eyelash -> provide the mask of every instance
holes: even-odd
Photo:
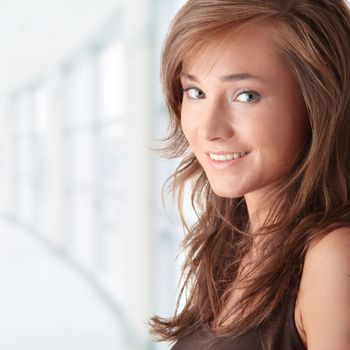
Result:
[[[238,96],[245,93],[252,93],[257,96],[256,100],[249,102],[240,102],[243,103],[255,103],[260,100],[260,94],[253,90],[243,90],[236,96]],[[193,87],[189,87],[182,89],[183,93],[183,94],[189,91],[190,90],[194,89],[203,93],[204,92],[197,88],[192,86]],[[194,100],[201,99],[201,97],[199,98],[195,98],[189,97],[189,98]]]

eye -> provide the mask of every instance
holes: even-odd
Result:
[[[251,90],[246,90],[238,94],[238,97],[241,96],[243,96],[242,100],[241,98],[237,98],[239,102],[248,103],[252,103],[256,102],[260,99],[260,95],[256,92]]]
[[[189,87],[184,89],[183,88],[183,93],[186,93],[187,96],[192,99],[201,99],[205,97],[205,93],[201,90],[195,87]]]

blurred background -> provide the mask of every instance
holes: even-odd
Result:
[[[0,350],[118,350],[169,349],[169,344],[151,342],[145,323],[151,315],[171,316],[174,310],[181,255],[176,259],[183,232],[173,199],[169,196],[164,210],[161,200],[161,187],[176,166],[176,161],[160,159],[150,148],[156,146],[155,140],[166,136],[167,118],[159,83],[159,62],[162,43],[172,17],[186,0],[0,0],[0,252]]]

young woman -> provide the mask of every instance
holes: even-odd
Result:
[[[166,151],[172,157],[182,156],[182,161],[172,178],[181,204],[184,187],[190,180],[192,187],[192,201],[199,219],[188,231],[182,243],[187,254],[183,268],[184,282],[178,299],[186,292],[185,305],[179,312],[179,301],[173,318],[167,319],[155,316],[150,320],[152,332],[159,340],[177,341],[172,350],[207,349],[224,350],[269,349],[350,350],[350,12],[346,0],[189,0],[178,13],[173,21],[163,49],[162,60],[162,79],[166,103],[169,109],[171,130]]]

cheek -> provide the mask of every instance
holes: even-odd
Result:
[[[192,144],[194,140],[195,128],[195,124],[194,126],[193,122],[186,111],[186,109],[182,107],[181,114],[181,119],[180,124],[184,135],[187,140],[190,144]]]
[[[185,133],[186,127],[186,111],[183,104],[182,104],[181,108],[180,123],[182,129]]]
[[[187,124],[185,119],[183,118],[181,118],[181,125],[182,131],[185,137],[189,143],[191,143],[190,132],[189,133],[189,128]]]
[[[307,120],[301,118],[301,116],[297,114],[291,114],[282,119],[280,118],[274,122],[268,124],[264,131],[256,135],[257,141],[259,143],[258,148],[261,147],[263,158],[274,163],[276,167],[290,168],[291,166],[296,160],[307,138]]]

